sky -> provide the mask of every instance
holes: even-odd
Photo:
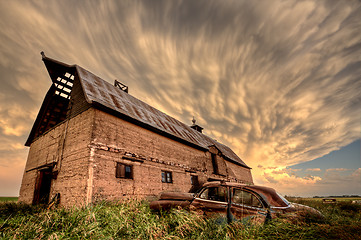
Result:
[[[129,86],[130,94],[181,121],[190,125],[193,116],[204,129],[205,134],[231,147],[252,169],[254,183],[276,188],[282,194],[299,196],[361,194],[361,170],[360,149],[361,127],[361,2],[356,0],[343,1],[321,0],[285,0],[163,1],[93,1],[70,0],[54,1],[0,0],[0,196],[18,196],[28,150],[24,145],[51,81],[41,59],[40,51],[44,51],[46,56],[71,64],[77,64],[111,83],[116,79]]]

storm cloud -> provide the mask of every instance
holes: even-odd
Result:
[[[195,116],[198,124],[204,127],[206,134],[229,146],[252,168],[255,180],[267,181],[257,166],[270,167],[284,167],[317,158],[342,147],[360,138],[361,74],[361,5],[359,1],[267,1],[263,0],[247,1],[206,1],[0,1],[0,71],[1,75],[0,106],[0,181],[6,181],[3,172],[12,169],[14,161],[21,165],[25,163],[26,150],[18,144],[24,144],[50,82],[40,57],[40,51],[45,51],[47,56],[72,64],[78,64],[110,82],[117,79],[129,86],[131,94],[183,122],[191,124],[190,120]],[[19,184],[22,172],[18,173]]]

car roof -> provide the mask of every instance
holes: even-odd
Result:
[[[233,182],[213,181],[212,182],[208,182],[203,185],[205,187],[212,187],[223,186],[240,188],[244,189],[249,190],[258,194],[272,206],[277,207],[287,207],[288,205],[278,194],[275,190],[275,189],[269,187],[254,185],[250,185],[239,183]]]

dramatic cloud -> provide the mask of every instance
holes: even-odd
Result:
[[[326,169],[326,172],[336,171],[340,172],[349,171],[353,169],[338,168],[333,168],[331,169]]]
[[[344,195],[361,194],[361,168],[355,170],[343,169],[330,169],[320,176],[315,176],[308,174],[305,176],[298,176],[298,170],[294,171],[291,169],[280,168],[276,169],[271,169],[263,171],[261,183],[265,184],[279,190],[281,193],[293,196],[310,196],[321,195],[325,196],[330,195]],[[340,172],[344,172],[348,171],[347,175]]]
[[[116,79],[130,86],[130,94],[188,124],[194,115],[198,123],[205,128],[205,133],[231,147],[252,167],[256,182],[265,183],[277,180],[277,174],[263,170],[275,167],[282,169],[287,166],[314,159],[346,145],[360,138],[361,40],[361,5],[359,1],[227,1],[73,1],[0,1],[0,71],[1,75],[0,106],[0,141],[0,150],[5,160],[10,156],[6,149],[14,150],[25,141],[50,82],[39,55],[41,49],[49,56],[71,64],[75,62],[110,82]],[[319,179],[310,179],[301,180],[316,183]],[[289,181],[300,180],[290,175]]]
[[[315,172],[319,172],[322,170],[319,168],[311,168],[313,169],[310,168],[305,170],[308,171]]]

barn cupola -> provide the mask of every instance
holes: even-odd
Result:
[[[124,84],[116,80],[114,82],[114,86],[119,88],[121,90],[127,93],[128,93],[129,88],[127,87],[129,86],[124,85]]]
[[[195,125],[196,121],[194,117],[193,115],[192,123],[193,123],[191,127],[192,128],[196,130],[201,133],[202,133],[203,127],[200,126],[196,124]]]

